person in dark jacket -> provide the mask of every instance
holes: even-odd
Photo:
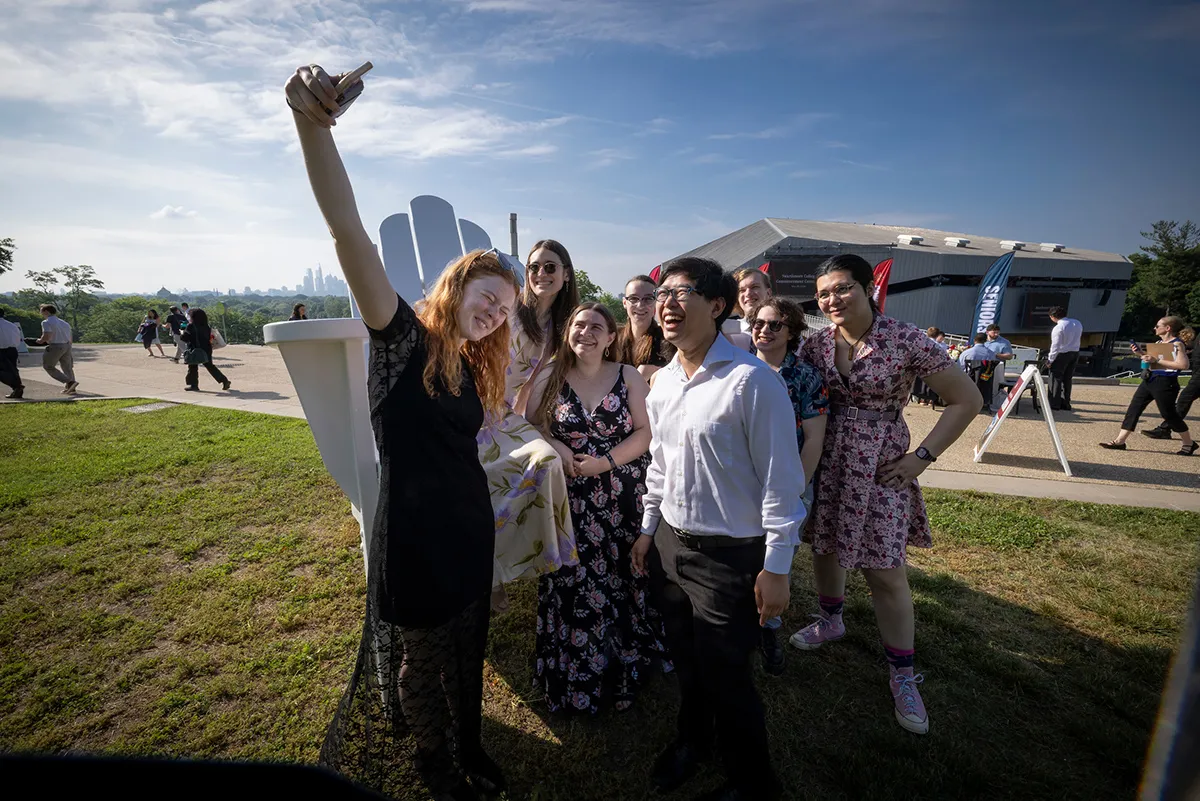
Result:
[[[152,346],[157,345],[161,356],[165,355],[158,336],[158,329],[160,325],[159,315],[156,310],[150,308],[139,327],[139,338],[143,345],[149,357],[153,357]]]
[[[203,364],[213,379],[222,384],[222,390],[229,391],[231,383],[226,377],[212,362],[212,332],[209,326],[206,312],[202,309],[191,309],[190,323],[181,335],[184,342],[188,343],[188,352],[201,351],[207,356]],[[189,361],[186,379],[186,391],[199,391],[198,369],[199,364],[190,362],[190,357],[185,354],[185,361]]]

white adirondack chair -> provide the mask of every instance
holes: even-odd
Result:
[[[370,425],[367,390],[368,334],[351,295],[352,318],[308,320],[271,323],[264,327],[264,342],[280,350],[325,465],[349,499],[360,528],[365,565],[369,547],[370,530],[378,503],[379,485],[378,458]],[[491,248],[491,239],[484,230],[473,222],[457,219],[451,204],[435,196],[419,196],[410,201],[408,213],[392,214],[380,224],[379,244],[387,276],[395,290],[410,303],[424,296],[447,265],[471,250]]]

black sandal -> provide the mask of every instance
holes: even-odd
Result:
[[[1200,449],[1200,443],[1193,441],[1190,446],[1183,446],[1177,453],[1177,455],[1186,456],[1191,456],[1195,454],[1198,449]]]
[[[1111,450],[1126,450],[1127,448],[1126,443],[1119,443],[1115,441],[1103,442],[1099,443],[1100,447]]]

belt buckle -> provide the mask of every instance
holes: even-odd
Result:
[[[852,407],[847,407],[847,411],[846,415],[847,419],[852,420],[857,420],[859,416],[859,411],[858,407]]]

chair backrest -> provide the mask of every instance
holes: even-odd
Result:
[[[408,213],[392,214],[381,223],[379,232],[381,255],[389,280],[398,293],[411,303],[419,299],[429,292],[445,267],[466,253],[476,249],[492,248],[490,236],[478,225],[466,219],[458,219],[451,204],[437,196],[423,195],[411,199]]]

